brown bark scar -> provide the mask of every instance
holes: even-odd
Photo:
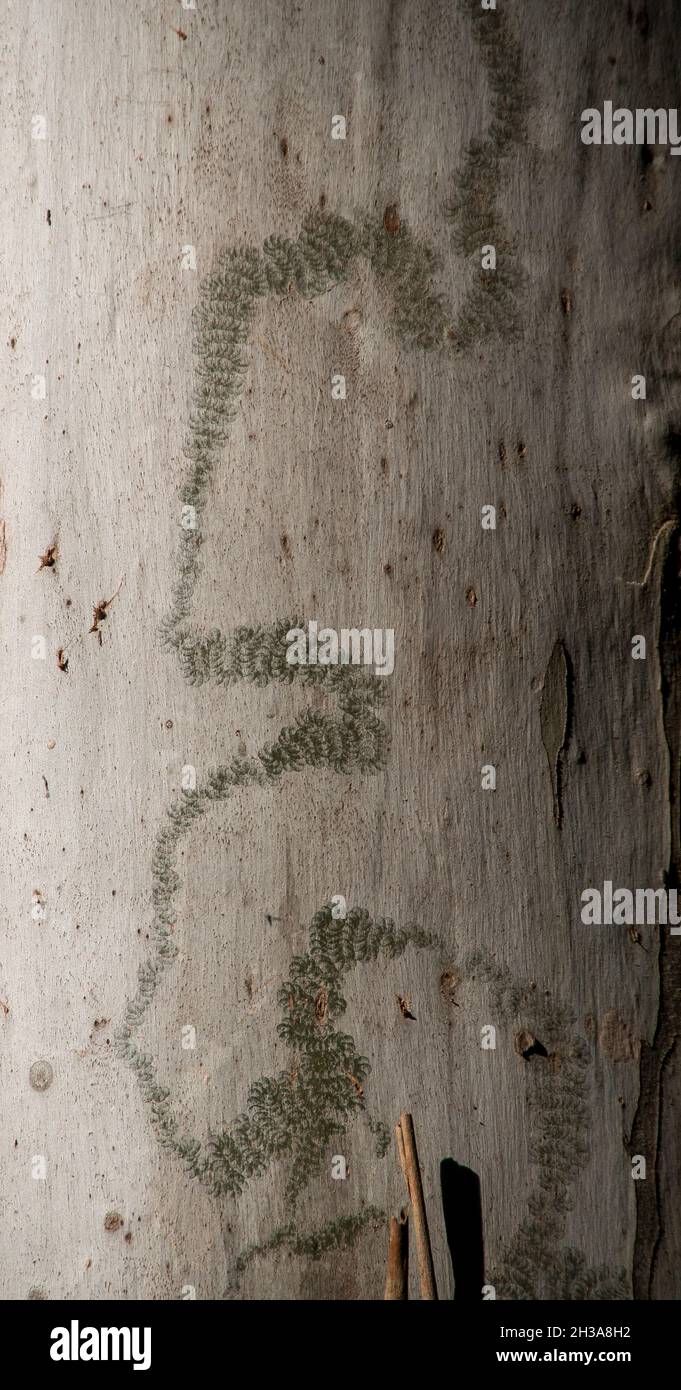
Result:
[[[598,1044],[602,1054],[614,1063],[637,1060],[640,1054],[640,1043],[635,1039],[627,1022],[620,1017],[615,1009],[610,1009],[604,1015],[601,1021],[598,1036]]]
[[[58,550],[57,543],[50,544],[44,553],[39,556],[40,563],[38,573],[47,568],[54,568],[58,555]]]
[[[108,615],[108,611],[111,605],[120,592],[125,579],[121,578],[120,582],[116,591],[112,594],[111,598],[102,600],[93,607],[93,622],[89,632],[97,634],[101,645],[100,623],[106,619]]]

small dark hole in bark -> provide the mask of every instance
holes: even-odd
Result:
[[[542,1043],[528,1031],[522,1031],[515,1037],[515,1049],[518,1055],[524,1059],[529,1061],[534,1056],[539,1056],[545,1058],[549,1055],[546,1049]]]

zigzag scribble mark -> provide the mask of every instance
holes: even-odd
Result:
[[[504,1021],[527,1020],[526,1026],[551,1052],[546,1059],[539,1057],[527,1064],[530,1156],[538,1175],[528,1201],[529,1213],[501,1253],[500,1266],[488,1275],[498,1297],[509,1300],[557,1299],[563,1301],[599,1300],[628,1300],[631,1296],[625,1270],[612,1271],[605,1265],[590,1268],[582,1251],[564,1244],[567,1217],[574,1204],[574,1184],[590,1158],[587,1070],[590,1062],[588,1043],[575,1031],[576,1021],[572,1007],[519,982],[486,952],[477,950],[464,959],[462,976],[479,977],[490,989],[494,1010]]]
[[[352,221],[316,210],[307,216],[296,241],[275,234],[266,239],[261,250],[251,247],[225,249],[202,284],[194,313],[196,384],[185,454],[189,467],[179,497],[183,510],[176,578],[161,635],[164,648],[175,653],[184,676],[192,686],[210,682],[229,686],[243,679],[262,688],[273,682],[322,683],[338,700],[336,716],[307,710],[253,758],[235,759],[209,773],[198,790],[183,793],[170,807],[156,839],[152,864],[152,955],[139,969],[137,989],[116,1035],[116,1049],[134,1070],[159,1138],[215,1196],[234,1195],[280,1152],[296,1153],[287,1191],[296,1199],[330,1135],[343,1129],[351,1112],[364,1106],[362,1082],[369,1069],[366,1060],[356,1054],[353,1040],[333,1030],[333,1020],[345,1010],[338,982],[351,960],[333,953],[334,933],[317,936],[326,908],[312,922],[309,953],[294,960],[286,998],[295,1002],[279,1027],[298,1055],[296,1086],[283,1075],[258,1081],[249,1089],[247,1109],[231,1129],[204,1142],[180,1136],[168,1089],[158,1084],[153,1057],[138,1048],[134,1039],[176,950],[172,936],[175,897],[180,885],[177,863],[180,840],[211,805],[244,785],[275,786],[284,773],[316,768],[346,774],[375,772],[386,765],[390,735],[374,709],[386,692],[381,681],[349,668],[293,667],[286,663],[285,635],[300,619],[239,628],[230,636],[217,629],[204,632],[191,623],[191,609],[199,572],[202,515],[211,482],[236,414],[248,364],[245,351],[258,302],[269,294],[286,294],[292,287],[311,300],[348,279],[359,257],[369,262],[389,301],[393,330],[403,345],[427,351],[467,347],[475,335],[475,315],[467,304],[460,331],[453,327],[446,301],[435,285],[440,263],[431,248],[413,235],[405,221],[389,231],[380,219],[368,216]],[[369,1207],[303,1237],[293,1225],[276,1231],[260,1249],[295,1248],[317,1259],[323,1251],[351,1243],[379,1214]],[[353,942],[353,960],[372,961],[381,949],[397,955],[410,943],[422,947],[434,939],[415,928],[398,933],[391,923],[359,913],[346,924],[343,942]],[[315,1105],[315,1128],[296,1140],[301,1102]],[[326,998],[324,1026],[308,1012],[313,984]],[[302,1101],[301,1072],[313,1057],[318,1086]],[[385,1132],[378,1121],[374,1129],[378,1150],[385,1149]],[[488,332],[488,312],[477,325]]]

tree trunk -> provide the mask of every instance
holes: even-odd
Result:
[[[439,1298],[460,1295],[506,1298],[679,1298],[679,937],[657,925],[584,925],[581,898],[587,888],[676,888],[679,876],[681,432],[678,164],[664,145],[583,145],[581,110],[675,106],[679,52],[673,0],[498,1],[494,12],[471,0],[286,1],[10,3],[3,34],[15,80],[3,124],[5,284],[4,399],[9,405],[0,515],[4,518],[3,651],[12,686],[2,728],[8,886],[0,967],[0,1072],[3,1095],[3,1298],[382,1299],[390,1220],[407,1199],[393,1135],[401,1111],[413,1114]],[[319,628],[395,630],[394,668],[287,662],[287,632]],[[418,1297],[418,1265],[412,1244],[410,1298]]]

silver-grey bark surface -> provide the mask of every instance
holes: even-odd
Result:
[[[583,147],[580,110],[603,103],[675,106],[678,53],[673,2],[499,0],[497,17],[449,0],[237,0],[158,5],[150,0],[9,0],[3,24],[6,108],[2,128],[5,451],[0,471],[0,608],[4,673],[2,854],[0,1296],[63,1298],[209,1298],[377,1298],[383,1291],[388,1216],[404,1204],[402,1174],[385,1136],[405,1108],[414,1115],[440,1293],[453,1292],[439,1192],[439,1162],[449,1156],[480,1175],[487,1272],[500,1297],[678,1297],[678,938],[581,925],[579,896],[588,885],[674,886],[678,876],[679,271],[678,162],[661,149]],[[273,627],[291,614],[332,626],[395,627],[397,661],[376,714],[343,706],[334,688],[278,679],[255,644],[237,679],[195,682],[195,649],[167,642],[198,383],[192,311],[229,249],[251,248],[258,259],[238,361],[214,360],[213,383],[240,378],[204,497],[190,627],[203,635]],[[161,868],[174,890],[158,907],[158,846],[194,766],[201,813],[186,815]],[[310,1128],[303,1193],[293,1201],[288,1122]],[[336,244],[328,267],[329,217],[353,225],[359,242]],[[563,652],[566,707],[542,699]],[[344,933],[325,907],[339,893],[356,912]],[[323,1100],[299,1089],[323,1051]],[[498,246],[498,279],[479,267],[484,243]],[[134,1020],[140,966],[154,987]],[[646,1183],[631,1180],[634,1153],[647,1156]],[[647,400],[631,399],[633,374],[646,374]],[[646,635],[647,660],[631,660],[633,635]],[[346,400],[331,399],[334,373],[346,376]],[[347,1179],[332,1179],[333,1155],[347,1159]],[[336,114],[348,121],[345,141],[330,138]],[[480,1047],[486,1024],[496,1026],[496,1050]],[[496,507],[496,531],[480,525],[486,505]],[[491,764],[497,790],[480,786]]]

